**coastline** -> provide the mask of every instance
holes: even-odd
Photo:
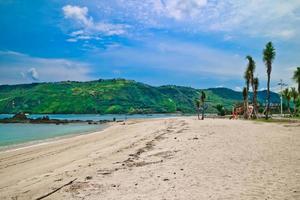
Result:
[[[4,151],[17,149],[35,145],[42,143],[46,143],[83,134],[88,134],[93,132],[97,132],[115,123],[122,123],[126,120],[149,119],[153,119],[173,117],[177,117],[180,115],[173,113],[168,114],[164,113],[160,113],[158,114],[136,115],[128,115],[126,118],[126,114],[116,115],[117,114],[112,115],[110,114],[106,115],[84,114],[66,114],[68,115],[62,114],[46,114],[48,115],[40,114],[31,114],[31,119],[43,118],[43,117],[47,116],[51,119],[56,119],[62,121],[67,120],[71,122],[65,124],[61,123],[60,125],[64,126],[81,125],[94,126],[98,125],[102,127],[92,130],[79,130],[69,134],[67,132],[61,135],[45,137],[44,139],[34,139],[26,141],[20,142],[15,142],[10,144],[4,145],[0,143],[0,153]],[[0,124],[7,125],[14,124],[19,125],[31,125],[34,127],[37,125],[54,125],[54,123],[31,123],[27,122],[11,123],[6,123],[0,122]],[[13,117],[14,114],[0,114],[0,119],[9,118]],[[105,123],[101,123],[101,121],[105,121]],[[117,121],[113,121],[114,118]],[[1,126],[0,128],[0,134],[1,132]]]
[[[194,117],[178,117],[174,118],[128,120],[125,125],[121,123],[113,124],[100,132],[96,132],[63,139],[50,143],[9,152],[0,153],[0,199],[36,199],[55,190],[47,199],[100,199],[152,199],[250,199],[296,199],[300,197],[300,145],[299,124],[257,123],[252,121],[240,120],[214,119],[198,120]]]
[[[112,123],[104,123],[106,124],[101,124],[101,127],[100,127],[95,130],[82,131],[75,133],[58,136],[47,138],[39,140],[34,140],[27,142],[20,143],[7,145],[3,146],[0,146],[0,154],[3,153],[20,150],[22,149],[31,148],[31,147],[44,145],[57,142],[60,140],[66,139],[82,135],[90,134],[98,132],[96,133],[98,133],[102,131],[112,125]]]

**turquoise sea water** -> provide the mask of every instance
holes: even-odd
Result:
[[[17,145],[25,143],[32,143],[49,139],[53,138],[86,133],[92,132],[104,129],[107,125],[89,125],[86,123],[78,123],[61,125],[49,124],[0,124],[0,149],[12,145]],[[149,118],[154,118],[171,117],[176,115],[159,114],[147,115],[107,115],[85,114],[50,114],[49,117],[53,119],[83,120],[92,120],[96,121],[103,120],[112,120],[114,117],[118,120],[130,119]],[[10,114],[0,114],[0,118],[6,118],[13,116]],[[36,118],[41,117],[46,115],[29,115],[30,118]]]
[[[19,144],[30,142],[39,141],[51,138],[66,136],[74,134],[93,132],[94,131],[103,129],[106,126],[102,125],[75,124],[58,125],[52,124],[0,124],[0,147]]]
[[[178,116],[175,114],[136,114],[132,115],[116,114],[108,114],[104,115],[94,114],[31,114],[27,116],[31,118],[37,118],[42,117],[47,115],[51,119],[57,119],[64,120],[62,119],[73,120],[92,120],[96,121],[103,120],[111,120],[114,118],[118,119],[116,120],[133,119],[153,118],[158,118],[167,117]],[[9,118],[13,116],[13,114],[0,114],[0,119],[7,118]]]

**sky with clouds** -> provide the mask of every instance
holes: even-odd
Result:
[[[154,85],[174,84],[199,88],[218,87],[227,87],[238,90],[244,86],[243,72],[247,64],[245,57],[249,55],[253,56],[257,65],[256,75],[261,79],[260,89],[266,88],[266,72],[262,57],[262,50],[268,41],[272,41],[275,46],[277,55],[273,67],[271,85],[274,91],[280,79],[293,86],[291,78],[293,71],[300,63],[300,0],[251,0],[247,1],[233,0],[91,0],[42,0],[36,1],[8,0],[0,0],[0,84],[13,84],[69,80],[87,81],[103,78],[122,78],[131,79]]]

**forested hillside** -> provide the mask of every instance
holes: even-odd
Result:
[[[25,112],[34,113],[97,113],[101,114],[116,113],[172,113],[176,112],[189,113],[195,112],[195,99],[199,97],[199,90],[190,87],[172,86],[165,86],[155,87],[145,84],[129,80],[121,79],[117,79],[103,80],[101,79],[96,81],[82,82],[67,81],[63,82],[47,83],[39,83],[15,85],[4,85],[0,86],[0,113],[7,113]],[[208,112],[216,112],[215,105],[221,104],[230,110],[233,105],[242,101],[242,93],[225,88],[213,88],[209,89],[205,89],[207,96],[207,101],[209,105]],[[272,93],[271,98],[273,102],[279,102],[279,97],[277,93]],[[266,94],[264,91],[258,94],[259,101],[263,102]]]

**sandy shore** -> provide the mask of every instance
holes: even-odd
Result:
[[[49,193],[45,199],[113,199],[119,200],[148,199],[166,200],[171,199],[205,199],[250,199],[273,199],[284,200],[300,199],[300,124],[281,124],[256,122],[237,120],[208,119],[204,121],[199,121],[192,117],[128,121],[127,125],[116,124],[101,132],[64,139],[48,144],[35,146],[14,151],[0,153],[0,199],[37,199]]]

